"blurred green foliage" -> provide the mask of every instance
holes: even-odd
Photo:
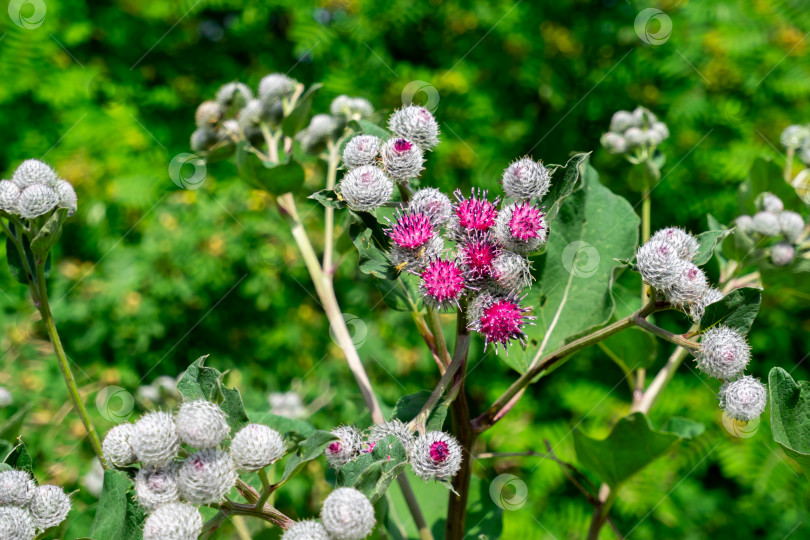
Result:
[[[87,3],[74,0],[48,0],[43,25],[25,30],[0,13],[0,173],[6,177],[26,157],[44,158],[77,187],[79,208],[56,249],[51,284],[52,308],[80,383],[101,432],[113,425],[115,405],[91,407],[99,391],[114,384],[133,394],[160,375],[176,376],[196,356],[211,354],[209,365],[229,371],[228,384],[241,388],[248,411],[267,412],[267,392],[294,389],[320,407],[311,419],[320,429],[355,420],[363,415],[363,402],[334,342],[290,235],[266,196],[243,185],[229,162],[210,164],[204,185],[197,191],[180,190],[166,174],[171,158],[187,150],[196,105],[214,94],[220,83],[237,79],[254,86],[269,71],[285,72],[305,83],[324,82],[314,106],[320,112],[340,93],[367,97],[384,113],[399,106],[407,83],[423,80],[437,95],[444,142],[431,154],[424,182],[447,190],[474,185],[494,189],[507,162],[528,152],[551,163],[564,163],[570,152],[596,150],[593,161],[605,184],[635,205],[640,199],[628,180],[628,165],[597,148],[613,111],[645,104],[667,123],[673,136],[661,146],[668,159],[653,195],[653,229],[674,224],[705,231],[707,212],[727,224],[738,214],[736,190],[758,155],[783,162],[777,136],[786,125],[810,118],[809,13],[801,0],[664,1],[655,3],[672,21],[671,36],[656,46],[642,42],[633,27],[637,14],[649,5],[616,0],[561,2],[468,1],[204,1]],[[651,416],[656,427],[675,414],[705,423],[706,432],[633,478],[621,490],[613,514],[618,530],[635,538],[800,538],[810,534],[808,481],[772,440],[766,416],[753,438],[733,438],[723,427],[716,404],[716,386],[687,365],[671,383]],[[1,385],[10,389],[16,403],[0,410],[0,437],[11,441],[22,432],[34,457],[38,478],[79,490],[64,539],[87,535],[96,499],[83,483],[90,471],[91,453],[69,403],[50,348],[24,287],[16,282],[0,267]],[[600,348],[593,348],[574,357],[552,377],[533,386],[515,409],[480,441],[479,451],[543,451],[546,439],[560,458],[574,462],[572,427],[600,437],[629,409],[630,391],[623,374]],[[371,280],[358,272],[351,251],[339,271],[336,285],[343,310],[359,319],[354,330],[366,333],[360,351],[381,401],[391,408],[400,395],[431,388],[439,377],[407,314],[388,310]],[[494,520],[486,488],[499,473],[512,473],[529,487],[524,506],[503,512],[503,538],[581,538],[586,532],[592,509],[554,461],[523,457],[477,460],[473,474],[483,479],[477,514]],[[754,356],[751,372],[764,379],[772,366],[783,365],[797,380],[809,378],[805,358],[810,346],[806,280],[766,289],[762,309],[750,335]],[[467,384],[473,413],[495,399],[517,375],[475,341]],[[314,515],[328,490],[321,459],[279,493],[277,505],[292,517]],[[321,235],[320,208],[311,200],[302,204],[317,242]],[[323,168],[312,163],[307,170],[310,192],[323,187]],[[669,329],[685,328],[687,321],[673,317],[658,321]],[[655,371],[672,349],[659,344]],[[628,273],[622,285],[635,292],[639,286]],[[254,537],[276,537],[268,528]],[[798,198],[787,205],[803,209]]]

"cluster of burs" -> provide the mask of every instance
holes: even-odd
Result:
[[[669,131],[665,123],[659,121],[653,113],[644,107],[639,107],[632,111],[617,111],[612,117],[610,124],[610,130],[602,136],[601,143],[610,153],[623,154],[628,154],[647,148],[653,148],[669,137]]]
[[[544,213],[539,205],[550,186],[550,171],[540,163],[525,157],[510,164],[503,173],[502,186],[507,198],[502,202],[498,196],[491,200],[486,191],[474,190],[468,197],[456,190],[454,201],[437,189],[429,187],[410,192],[410,182],[419,177],[424,168],[425,154],[438,144],[439,127],[433,115],[423,107],[409,104],[390,115],[388,126],[393,135],[385,141],[372,134],[357,135],[347,142],[343,154],[343,166],[347,171],[337,187],[339,196],[351,210],[368,212],[390,204],[398,183],[405,200],[389,222],[390,262],[399,271],[408,271],[418,276],[420,295],[426,305],[434,309],[458,307],[464,301],[468,302],[469,328],[483,335],[486,341],[504,347],[514,339],[523,341],[523,328],[531,318],[526,315],[528,308],[520,306],[520,294],[532,283],[531,266],[527,256],[545,244],[548,231]]]
[[[28,220],[33,220],[49,214],[57,208],[67,208],[67,215],[72,215],[77,207],[77,197],[73,186],[67,181],[58,177],[57,173],[48,165],[36,159],[29,159],[22,162],[12,175],[11,180],[0,180],[0,211],[7,214]]]
[[[144,523],[143,540],[196,540],[201,533],[204,522],[199,506],[223,502],[227,494],[236,486],[240,472],[255,473],[284,457],[287,447],[284,438],[279,432],[265,425],[253,423],[243,427],[231,437],[231,430],[224,413],[218,405],[204,400],[184,402],[175,415],[160,411],[146,413],[137,422],[119,424],[109,431],[102,444],[105,460],[112,466],[123,468],[140,465],[135,478],[135,494],[140,507],[150,514]],[[317,535],[297,536],[295,531],[322,528],[329,533],[322,538],[346,539],[363,538],[369,534],[375,523],[372,505],[363,494],[352,489],[337,489],[325,500],[321,515],[322,524],[312,521],[306,521],[292,526],[283,538],[321,538]],[[352,536],[358,529],[362,534]]]
[[[757,196],[756,203],[758,212],[752,216],[744,215],[737,218],[735,222],[739,233],[752,237],[758,246],[763,244],[767,239],[776,239],[775,243],[766,249],[770,251],[770,260],[776,266],[785,266],[793,262],[797,255],[797,250],[805,236],[805,223],[802,217],[798,213],[784,209],[783,201],[771,193],[766,192]]]
[[[0,474],[0,539],[21,540],[32,540],[45,531],[60,524],[67,516],[71,508],[70,498],[61,487],[53,485],[37,485],[28,471],[11,469],[8,465],[1,465],[6,468]]]
[[[196,110],[195,119],[197,128],[192,134],[190,144],[194,152],[210,152],[231,147],[240,141],[246,141],[256,145],[272,140],[273,134],[279,131],[285,118],[290,114],[303,90],[303,85],[283,74],[273,73],[261,78],[256,97],[250,87],[240,82],[227,83],[220,88],[215,99],[203,102]],[[314,152],[321,148],[328,138],[343,131],[348,121],[366,118],[372,115],[374,110],[370,102],[363,98],[341,95],[334,99],[330,107],[330,114],[318,114],[313,116],[307,128],[299,132],[296,137],[305,152]]]
[[[701,319],[707,306],[723,299],[723,293],[709,284],[705,273],[692,262],[697,254],[700,245],[694,236],[678,228],[667,228],[656,232],[637,252],[636,265],[644,281],[653,288],[652,295],[661,294],[672,305],[687,312],[696,322]],[[697,367],[706,375],[723,381],[719,394],[720,406],[729,417],[742,422],[747,422],[759,417],[765,408],[766,400],[766,389],[759,380],[742,374],[750,359],[750,349],[744,335],[732,328],[724,325],[715,325],[701,334],[700,347],[696,354]]]

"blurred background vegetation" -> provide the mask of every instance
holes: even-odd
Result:
[[[268,393],[295,391],[309,404],[312,422],[324,429],[362,417],[364,405],[328,327],[295,246],[266,196],[245,186],[229,162],[211,164],[201,190],[180,190],[167,175],[170,159],[187,150],[195,107],[225,82],[236,79],[254,86],[268,72],[281,71],[305,83],[324,82],[314,107],[321,112],[338,93],[367,97],[384,113],[400,106],[407,83],[424,80],[441,98],[435,113],[443,128],[443,142],[430,156],[424,183],[448,190],[472,185],[495,189],[504,166],[526,153],[550,163],[564,163],[572,151],[595,151],[592,161],[606,184],[636,205],[640,197],[628,180],[629,165],[597,147],[614,111],[645,105],[667,122],[673,136],[661,146],[667,158],[662,181],[653,192],[653,229],[675,224],[702,232],[708,212],[727,224],[738,214],[737,189],[757,156],[784,163],[778,135],[786,125],[810,121],[809,13],[801,0],[654,1],[672,21],[671,37],[658,45],[644,44],[633,29],[635,17],[647,4],[618,0],[562,2],[435,0],[423,2],[186,0],[169,2],[47,0],[42,26],[25,30],[0,13],[0,175],[7,178],[23,158],[42,158],[76,186],[80,208],[58,243],[50,287],[55,318],[100,432],[114,425],[119,401],[92,408],[100,390],[115,385],[136,397],[133,419],[147,406],[171,407],[171,393],[148,387],[160,376],[176,377],[193,358],[210,353],[209,365],[229,371],[228,384],[240,387],[249,411],[268,412]],[[802,538],[810,534],[808,482],[771,439],[767,416],[753,438],[734,438],[723,428],[715,399],[716,383],[683,366],[651,415],[656,426],[675,413],[706,423],[704,435],[653,465],[624,486],[613,514],[619,529],[637,538]],[[79,419],[72,414],[58,369],[25,288],[13,281],[4,265],[0,267],[1,385],[9,389],[15,402],[0,410],[0,437],[11,440],[22,433],[34,457],[39,479],[79,490],[64,539],[87,535],[100,483]],[[601,436],[629,409],[630,391],[620,371],[598,347],[579,354],[551,378],[536,384],[513,411],[481,440],[479,451],[542,451],[547,438],[563,460],[574,461],[571,427]],[[371,278],[358,272],[350,251],[335,284],[344,312],[355,317],[361,353],[381,401],[390,408],[399,396],[432,387],[439,377],[407,313],[387,310]],[[592,509],[554,462],[534,457],[477,460],[473,473],[481,479],[484,528],[498,532],[498,510],[486,492],[493,477],[508,471],[526,483],[529,493],[522,508],[503,512],[503,538],[579,538],[586,532]],[[750,335],[755,359],[749,371],[764,379],[772,366],[782,365],[798,379],[808,379],[809,283],[795,280],[765,290],[762,311]],[[467,385],[473,413],[492,401],[517,375],[475,342]],[[311,517],[328,489],[323,461],[279,493],[278,506],[292,516]],[[309,192],[322,187],[324,170],[313,164],[308,170]],[[308,219],[319,242],[321,211],[307,200]],[[663,364],[672,347],[661,343],[657,367]],[[685,319],[664,320],[672,329],[686,327]],[[273,538],[278,534],[267,528],[254,537]],[[798,198],[785,203],[794,209],[804,208]],[[222,538],[239,534],[229,527]]]

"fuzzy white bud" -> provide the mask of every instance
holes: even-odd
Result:
[[[216,101],[208,100],[199,105],[195,112],[195,123],[198,129],[212,129],[222,118],[224,112],[222,106]]]
[[[626,139],[621,134],[611,131],[609,131],[602,136],[600,140],[601,145],[610,153],[615,154],[620,154],[626,152],[628,147]]]
[[[341,426],[331,431],[339,439],[331,443],[324,451],[327,459],[331,466],[338,469],[355,459],[359,454],[362,448],[363,439],[359,431],[354,426]]]
[[[16,213],[16,205],[21,192],[18,186],[10,180],[2,180],[0,183],[0,211],[11,213]]]
[[[634,148],[639,146],[645,143],[646,139],[645,133],[641,128],[635,127],[631,127],[624,133],[624,137],[627,144],[628,148]]]
[[[743,215],[736,218],[735,223],[736,226],[741,232],[748,233],[754,232],[754,226],[752,217],[748,215]]]
[[[771,212],[761,211],[754,215],[752,224],[755,232],[765,236],[776,236],[780,234],[780,224],[777,215]]]
[[[395,419],[381,424],[376,424],[371,427],[368,438],[369,443],[375,443],[390,435],[395,436],[402,444],[406,451],[409,451],[414,441],[414,435],[408,426],[399,420]]]
[[[55,171],[48,165],[41,161],[34,159],[29,159],[22,162],[14,172],[11,181],[16,184],[19,189],[22,190],[33,185],[40,184],[49,187],[55,187],[58,177]]]
[[[806,145],[810,139],[810,130],[806,126],[798,125],[790,125],[784,129],[780,136],[780,140],[783,146],[787,148],[797,148]]]
[[[33,540],[36,535],[36,530],[33,519],[28,509],[13,506],[11,507],[0,507],[0,538],[4,540]]]
[[[373,135],[359,135],[354,137],[347,143],[343,153],[343,161],[346,168],[351,170],[364,165],[373,165],[378,156],[381,143],[380,139]]]
[[[524,157],[510,164],[504,171],[502,175],[502,184],[504,192],[508,197],[517,200],[526,200],[534,197],[540,200],[546,195],[550,186],[550,173],[546,167],[528,157]]]
[[[305,520],[294,524],[284,532],[281,540],[331,540],[328,533],[320,522],[312,520]]]
[[[699,249],[699,243],[693,235],[677,227],[669,227],[657,231],[650,240],[656,240],[665,242],[671,245],[675,248],[677,256],[686,261],[690,261],[696,256]]]
[[[380,152],[383,169],[389,177],[399,181],[406,181],[413,178],[417,178],[423,169],[424,159],[424,155],[422,150],[419,146],[408,140],[403,138],[391,138],[384,142]]]
[[[757,199],[757,205],[760,210],[777,214],[784,210],[784,203],[780,198],[773,194],[768,192],[763,192]]]
[[[362,211],[369,211],[381,206],[390,199],[395,185],[385,174],[382,170],[372,165],[364,165],[349,171],[343,178],[338,187],[340,193],[350,208]]]
[[[724,383],[719,390],[719,398],[720,406],[730,418],[743,422],[747,422],[759,417],[765,409],[767,396],[766,388],[759,380],[749,376],[744,376],[737,380]]]
[[[255,471],[263,468],[275,462],[283,457],[286,446],[283,438],[279,432],[267,426],[259,424],[249,424],[236,433],[230,445],[230,453],[234,464],[237,469],[248,471]]]
[[[453,212],[453,206],[448,196],[444,194],[436,188],[424,188],[415,192],[410,201],[408,208],[411,213],[420,213],[428,216],[431,220],[431,224],[435,227],[444,223],[449,219]]]
[[[175,421],[178,435],[182,442],[196,448],[214,448],[229,435],[230,429],[224,413],[217,405],[204,400],[196,400],[182,404],[176,416]]]
[[[697,365],[700,371],[711,377],[723,380],[734,379],[744,371],[750,359],[750,348],[742,334],[726,326],[715,326],[706,331],[701,337],[700,346],[696,357]]]
[[[295,91],[296,81],[286,75],[279,73],[272,73],[262,78],[259,84],[258,91],[260,99],[267,104],[272,104],[290,95]]]
[[[22,217],[28,219],[33,219],[48,213],[56,207],[59,203],[59,197],[55,189],[42,184],[34,184],[22,190],[16,204],[16,212]]]
[[[351,97],[344,95],[340,95],[335,98],[330,105],[330,113],[335,116],[340,116],[344,117],[348,120],[365,118],[371,116],[374,111],[372,104],[364,98],[358,97]]]
[[[66,519],[71,509],[71,500],[61,487],[53,485],[42,485],[37,488],[31,501],[29,508],[35,527],[39,530],[44,530],[58,525]]]
[[[203,519],[198,509],[188,504],[178,503],[169,503],[159,507],[145,520],[143,534],[143,540],[197,540],[202,531]]]
[[[795,256],[795,249],[793,245],[785,242],[780,242],[771,247],[771,261],[776,266],[785,266],[791,263]]]
[[[195,504],[207,504],[220,502],[235,485],[238,477],[229,454],[221,450],[205,449],[192,454],[183,462],[178,474],[178,485],[181,496],[185,501]]]
[[[790,211],[782,211],[778,216],[781,234],[782,233],[790,243],[796,243],[801,236],[805,228],[805,223],[802,217],[798,213]]]
[[[139,505],[149,512],[164,504],[179,501],[178,476],[178,468],[176,463],[172,463],[165,467],[157,468],[147,467],[140,469],[135,478],[135,490]]]
[[[676,248],[667,242],[661,240],[651,239],[638,250],[636,257],[637,268],[645,282],[654,288],[660,290],[667,290],[678,280],[686,264],[679,256]]]
[[[622,133],[631,127],[639,127],[637,120],[630,111],[621,110],[614,113],[611,119],[610,126],[610,131],[618,133]]]
[[[689,315],[696,323],[704,316],[706,307],[723,299],[724,295],[721,290],[713,287],[708,287],[701,298],[693,304],[689,306]]]
[[[224,107],[238,110],[244,107],[253,97],[253,91],[246,85],[239,82],[231,82],[224,85],[217,91],[216,100]]]
[[[129,438],[130,445],[138,459],[146,466],[162,467],[172,462],[180,449],[180,441],[174,421],[171,414],[163,412],[150,412],[141,417],[139,421],[135,423]]]
[[[509,291],[519,292],[531,285],[532,278],[531,273],[531,266],[529,260],[522,255],[509,251],[503,251],[492,261],[492,272],[494,281],[504,290]]]
[[[449,480],[453,478],[460,468],[463,459],[461,446],[452,435],[439,431],[429,431],[415,440],[409,458],[412,467],[416,475],[426,480],[436,479],[441,480]]]
[[[125,467],[137,462],[137,458],[130,442],[130,438],[134,430],[134,424],[126,423],[113,427],[107,434],[102,444],[102,449],[104,457],[109,463],[117,467]]]
[[[373,531],[376,521],[372,504],[364,494],[353,488],[344,487],[335,490],[325,499],[321,513],[321,520],[325,529],[334,540],[357,540],[365,538]]]
[[[61,179],[58,180],[55,188],[59,199],[58,207],[68,208],[67,216],[72,216],[77,209],[77,195],[72,185],[67,181]]]
[[[17,470],[9,470],[0,473],[0,506],[28,506],[36,490],[36,485],[28,472]]]
[[[433,114],[425,108],[417,105],[410,105],[396,111],[391,115],[389,122],[389,129],[398,136],[406,139],[415,143],[424,150],[432,150],[439,142],[439,126]]]
[[[677,306],[682,307],[686,307],[691,306],[701,301],[705,294],[708,287],[708,283],[705,273],[699,268],[691,263],[686,263],[681,273],[678,278],[670,288],[665,291],[665,295],[668,301]]]

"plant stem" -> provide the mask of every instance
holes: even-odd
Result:
[[[39,310],[50,340],[53,346],[56,357],[74,407],[81,419],[90,440],[91,445],[96,455],[106,469],[107,463],[103,456],[100,440],[85,407],[65,352],[56,328],[49,305],[44,271],[45,261],[37,261],[36,266],[37,275],[36,280],[38,287]],[[25,252],[20,255],[25,259]]]
[[[258,471],[258,474],[262,484],[262,491],[259,500],[256,502],[255,507],[257,510],[263,508],[265,504],[271,495],[273,491],[271,483],[269,481],[266,470],[263,468]]]
[[[785,166],[783,172],[784,179],[789,185],[793,185],[792,170],[795,152],[795,148],[788,146],[786,153],[786,161]]]
[[[434,337],[439,356],[445,367],[449,367],[451,360],[443,332],[439,315],[436,311],[429,307],[428,306],[426,321],[429,329]]]
[[[327,275],[331,275],[334,271],[333,267],[334,225],[334,208],[330,207],[325,207],[325,236],[324,241],[323,270]],[[331,137],[328,142],[327,178],[326,189],[330,190],[334,189],[336,182],[337,169],[340,158],[338,148]]]
[[[643,329],[674,344],[689,350],[696,350],[700,348],[699,344],[680,335],[675,334],[648,322],[645,318],[638,316],[633,316],[633,323]]]
[[[599,502],[595,507],[587,537],[587,540],[598,540],[599,532],[604,523],[608,518],[610,509],[615,501],[616,497],[615,491],[610,489],[605,483],[600,488],[598,500]]]

